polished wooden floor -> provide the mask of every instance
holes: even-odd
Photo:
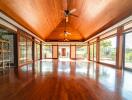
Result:
[[[73,61],[43,60],[45,61],[37,62],[32,65],[24,66],[18,70],[16,69],[11,68],[9,72],[1,73],[0,76],[0,100],[132,100],[132,72],[126,71],[117,70],[113,68],[106,66],[97,64],[92,62],[83,61],[77,60],[79,61]],[[32,66],[35,66],[35,69],[32,68]]]

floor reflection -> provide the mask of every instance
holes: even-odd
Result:
[[[59,61],[58,64],[58,72],[62,72],[69,73],[70,71],[70,61]]]
[[[122,93],[123,97],[128,99],[132,99],[132,73],[130,72],[124,72],[123,82],[122,86],[123,84]]]
[[[95,100],[99,99],[102,100],[106,100],[106,96],[108,100],[120,100],[124,99],[127,100],[131,100],[132,98],[132,82],[131,75],[132,77],[132,72],[131,72],[124,70],[125,71],[118,70],[114,68],[91,62],[79,60],[73,61],[75,60],[69,61],[49,60],[42,60],[44,61],[39,61],[32,64],[27,65],[20,68],[20,70],[11,70],[9,73],[9,77],[4,80],[2,79],[6,76],[1,74],[0,79],[1,84],[0,88],[2,88],[2,86],[6,86],[5,84],[7,81],[7,79],[12,81],[8,81],[8,86],[10,85],[12,88],[12,82],[14,83],[13,85],[19,84],[19,86],[17,86],[18,90],[22,86],[23,83],[28,84],[28,82],[32,83],[34,79],[36,83],[36,81],[39,80],[37,84],[33,84],[33,86],[41,86],[38,84],[40,84],[46,87],[41,91],[44,92],[50,90],[51,88],[55,88],[57,83],[59,88],[63,86],[63,89],[55,90],[56,91],[60,91],[60,90],[67,93],[69,92],[74,94],[83,93],[80,95],[84,95],[84,97],[89,97],[90,95],[92,99],[92,94],[94,94],[95,98]],[[0,90],[0,93],[7,91],[3,89],[4,90]],[[11,91],[13,92],[17,91],[15,89]],[[0,98],[1,100],[3,96],[1,94]],[[53,86],[49,86],[50,83]],[[23,90],[22,92],[26,90],[22,89]],[[32,88],[28,90],[32,90]],[[70,95],[72,94],[68,94],[66,95]],[[45,77],[40,77],[43,76]],[[64,99],[59,99],[62,100]]]
[[[109,68],[111,67],[100,66],[99,78],[99,82],[102,84],[108,89],[113,92],[115,91],[115,69]]]

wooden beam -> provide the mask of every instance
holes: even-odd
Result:
[[[123,57],[124,59],[123,55],[124,51],[123,53],[123,42],[124,44],[123,33],[124,28],[125,27],[121,26],[117,28],[117,42],[116,55],[116,65],[118,69],[122,69],[123,67]]]
[[[20,49],[19,44],[20,46],[19,42],[20,44],[20,31],[21,30],[17,29],[17,51],[18,49],[17,53],[18,57],[17,62],[18,68],[20,65]]]
[[[90,62],[90,46],[88,41],[87,51],[88,53],[88,59]]]
[[[53,54],[52,59],[58,59],[58,53],[59,49],[58,51],[58,45],[52,45],[52,56]]]
[[[76,59],[76,45],[70,45],[70,59]]]
[[[96,42],[96,61],[98,64],[100,57],[100,42],[99,37],[97,37]]]
[[[40,60],[42,60],[42,42],[40,42]]]
[[[35,72],[35,39],[36,38],[32,37],[33,41],[32,42],[32,62],[33,60],[32,66],[32,70],[34,74]]]
[[[32,46],[32,58],[34,64],[35,61],[35,39],[36,38],[32,37],[33,40],[32,43],[33,41]]]

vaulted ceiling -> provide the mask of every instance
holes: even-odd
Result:
[[[71,33],[71,34],[67,36],[68,39],[72,41],[82,41],[87,39],[95,35],[113,25],[121,20],[126,17],[132,14],[132,0],[0,0],[0,10],[20,24],[41,38],[47,41],[63,41],[65,37],[64,34],[64,15],[63,11],[67,9],[74,9],[72,8],[78,9],[73,13],[79,17],[70,16],[67,25],[67,31]]]

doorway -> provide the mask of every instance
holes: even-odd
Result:
[[[59,60],[70,60],[70,46],[59,46]]]

